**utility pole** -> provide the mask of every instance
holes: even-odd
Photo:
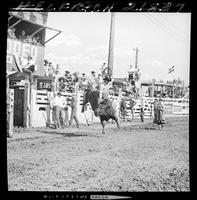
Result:
[[[135,69],[137,69],[138,65],[138,54],[139,50],[137,46],[136,48],[132,49],[135,50],[136,54],[135,52]]]
[[[112,79],[113,77],[113,58],[114,42],[114,31],[115,17],[115,13],[111,12],[111,19],[110,32],[109,45],[108,60],[108,70],[107,72],[109,76],[111,76]]]

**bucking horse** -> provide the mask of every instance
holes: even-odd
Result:
[[[89,102],[94,113],[96,117],[100,117],[100,121],[103,129],[102,128],[102,133],[105,134],[105,130],[104,128],[105,126],[104,121],[108,121],[111,119],[115,120],[115,121],[117,125],[118,129],[120,129],[120,125],[119,124],[117,108],[114,102],[108,98],[103,99],[100,103],[99,95],[99,91],[97,90],[94,91],[87,91],[84,93],[84,97],[83,102],[82,112],[84,112],[84,109],[87,103]]]

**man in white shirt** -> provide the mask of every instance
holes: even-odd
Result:
[[[61,94],[62,93],[58,92],[54,100],[54,109],[55,119],[57,126],[57,128],[59,128],[61,124],[60,122],[60,118],[62,122],[62,126],[64,129],[64,124],[63,124],[65,121],[65,112],[64,108],[66,107],[67,103],[65,98],[61,96]]]
[[[110,85],[109,80],[106,76],[103,80],[103,84],[101,84],[100,91],[100,96],[99,94],[100,97],[101,102],[104,98],[105,99],[109,97],[109,91]]]
[[[88,84],[90,87],[91,92],[93,90],[95,90],[97,84],[96,81],[96,76],[95,71],[91,71],[91,74],[88,81]]]

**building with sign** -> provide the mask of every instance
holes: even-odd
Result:
[[[15,126],[19,126],[26,127],[31,126],[32,116],[32,98],[33,90],[37,90],[37,86],[36,83],[37,77],[43,77],[45,74],[44,68],[44,64],[45,44],[55,37],[61,33],[61,31],[48,27],[47,26],[47,22],[48,12],[9,12],[8,20],[7,43],[7,58],[6,63],[7,67],[6,71],[7,83],[7,94],[9,94],[9,90],[12,90],[14,95],[13,116],[13,122],[8,123]],[[46,31],[47,29],[55,31],[55,35],[52,37],[46,40]],[[8,108],[10,103],[8,101]]]

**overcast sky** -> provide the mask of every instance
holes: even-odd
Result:
[[[191,17],[191,13],[122,13],[115,13],[115,29],[114,52],[114,77],[126,77],[130,65],[135,65],[135,51],[132,49],[138,47],[139,51],[138,60],[138,64],[142,72],[142,80],[150,80],[154,78],[157,80],[171,80],[178,77],[185,81],[187,85],[189,81],[190,55],[190,37]],[[88,73],[92,70],[98,72],[103,62],[107,62],[109,42],[110,22],[111,13],[95,13],[59,12],[48,13],[48,26],[62,31],[62,33],[46,44],[45,57],[55,64],[60,64],[61,72],[68,70],[72,72],[78,71]],[[168,75],[168,69],[174,65],[176,70]],[[47,30],[47,38],[55,33]]]

